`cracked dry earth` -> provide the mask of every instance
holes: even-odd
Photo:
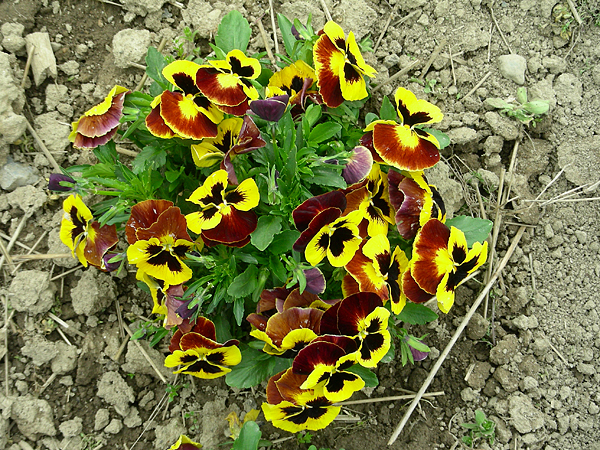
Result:
[[[446,115],[440,126],[453,140],[444,153],[445,161],[431,176],[452,212],[481,214],[478,189],[486,216],[500,220],[496,262],[504,255],[520,224],[528,227],[489,298],[487,310],[480,307],[429,388],[446,394],[422,402],[391,449],[461,449],[462,423],[472,421],[476,408],[496,422],[496,443],[477,442],[476,449],[600,449],[600,326],[597,314],[600,297],[600,207],[597,183],[600,179],[600,7],[596,0],[573,0],[582,24],[575,19],[566,1],[548,0],[394,0],[325,0],[335,20],[360,38],[369,33],[375,42],[391,14],[390,24],[376,52],[365,56],[378,71],[377,84],[418,60],[403,78],[381,88],[372,101],[374,108],[400,84],[439,106]],[[133,273],[121,278],[78,267],[71,258],[28,261],[16,268],[3,258],[2,303],[8,299],[8,324],[2,314],[0,414],[0,448],[67,450],[169,448],[182,431],[211,450],[227,440],[226,416],[233,411],[241,415],[263,402],[262,390],[230,390],[222,380],[203,382],[175,378],[163,368],[160,376],[181,387],[170,404],[156,408],[165,396],[165,385],[119,326],[117,310],[132,328],[150,313],[151,299],[135,287]],[[254,26],[258,19],[271,31],[267,1],[161,0],[121,0],[122,7],[93,0],[5,0],[0,3],[0,186],[0,236],[6,244],[17,235],[10,254],[66,252],[58,237],[61,199],[45,190],[45,178],[54,170],[26,130],[27,118],[61,166],[90,162],[92,157],[69,147],[69,122],[100,100],[115,83],[134,89],[141,78],[145,49],[167,37],[165,52],[174,52],[174,41],[187,26],[198,33],[198,45],[208,54],[208,43],[222,15],[234,8],[242,12]],[[482,287],[482,275],[462,286],[452,312],[414,334],[430,333],[427,342],[433,349],[429,358],[410,368],[396,362],[378,367],[379,387],[360,393],[356,398],[377,398],[418,390]],[[407,407],[398,401],[355,405],[326,430],[313,433],[312,443],[333,449],[383,449]],[[527,87],[530,99],[548,100],[551,111],[536,127],[526,127],[488,107],[487,98],[513,98],[519,86]],[[26,42],[33,33],[47,33],[57,65],[21,83],[27,58]],[[276,1],[273,10],[304,21],[311,12],[317,29],[326,22],[319,0]],[[274,448],[303,449],[309,446],[262,422],[263,438],[283,441]],[[161,368],[166,345],[153,349],[141,342],[151,359]],[[501,177],[505,202],[499,214],[495,213]],[[259,36],[251,41],[253,51],[265,49]],[[499,26],[494,27],[490,7]]]

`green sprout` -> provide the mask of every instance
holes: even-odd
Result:
[[[487,419],[484,413],[480,410],[475,410],[475,423],[464,423],[460,425],[469,431],[470,433],[462,438],[463,443],[472,448],[479,439],[487,439],[490,445],[493,445],[495,440],[495,428],[496,424],[492,421]]]
[[[525,87],[522,87],[517,90],[517,97],[506,100],[498,98],[489,98],[485,100],[485,103],[495,109],[499,109],[501,113],[514,118],[527,125],[531,123],[533,127],[542,120],[542,116],[548,112],[549,108],[549,102],[544,100],[538,100],[528,101],[528,95]]]

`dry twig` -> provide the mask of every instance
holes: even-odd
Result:
[[[374,54],[377,50],[388,29],[392,19],[395,15],[396,14],[400,4],[398,3],[397,3],[395,8],[391,11],[382,31],[373,49]]]
[[[420,74],[419,79],[422,80],[424,79],[429,69],[435,60],[440,54],[442,50],[445,46],[447,42],[447,40],[446,39],[442,39],[440,43],[436,46],[425,65]]]
[[[326,4],[325,0],[320,0],[321,5],[324,11],[328,21],[332,21],[333,20],[330,12]]]
[[[503,41],[508,50],[509,50],[510,54],[514,54],[504,35],[496,19],[492,8],[490,6],[489,8],[491,15],[491,17]]]
[[[148,77],[147,73],[145,72],[142,77],[142,78],[134,90],[138,91],[143,87]],[[167,41],[167,37],[163,37],[157,49],[159,53],[163,50],[165,46]]]
[[[279,47],[277,35],[277,27],[275,19],[273,3],[273,0],[269,0],[269,6],[271,22],[273,33],[273,38],[275,53],[279,55]]]
[[[278,69],[275,58],[268,43],[268,40],[266,32],[264,27],[260,18],[256,22],[268,56],[271,63],[274,67]]]
[[[13,235],[6,246],[6,251],[9,252],[11,251],[27,220],[31,215],[31,213],[26,213],[17,227]],[[3,255],[0,259],[0,268],[1,268],[5,260],[5,256]]]
[[[397,80],[404,75],[405,75],[417,65],[420,61],[417,59],[413,60],[408,66],[402,69],[386,80],[385,80],[376,86],[372,89],[372,93],[379,91],[382,87],[393,82]]]
[[[488,71],[484,76],[462,99],[463,100],[464,100],[470,96],[479,88],[492,73],[491,71]]]
[[[520,227],[498,268],[488,283],[473,304],[471,308],[457,329],[452,338],[438,359],[416,396],[411,403],[400,423],[388,441],[388,445],[392,445],[396,440],[427,389],[464,329],[489,291],[504,268],[513,253],[523,234],[525,227]]]
[[[42,151],[57,173],[62,173],[62,170],[39,136],[30,123],[26,118],[26,124],[27,128]]]
[[[27,79],[31,64],[32,59],[36,49],[36,45],[31,45],[30,49],[24,70],[23,77],[20,85],[21,89],[24,89]]]
[[[48,312],[48,316],[57,323],[64,327],[65,329],[69,329],[81,337],[85,338],[85,334],[73,327],[72,327],[60,318],[54,314],[50,312]]]
[[[364,404],[381,402],[401,400],[412,399],[418,394],[413,393],[412,394],[374,398],[358,400],[350,401],[346,401],[335,404],[338,406],[346,406],[360,404]],[[423,398],[433,398],[433,397],[445,395],[445,391],[437,391],[435,392],[423,394]]]
[[[35,249],[40,243],[47,234],[49,232],[45,231],[44,231],[37,240],[32,247],[28,249],[28,251],[27,255],[32,255],[35,250]],[[16,267],[11,274],[11,275],[15,275],[18,270],[22,266],[23,262],[20,262]],[[36,254],[38,254],[37,251]]]

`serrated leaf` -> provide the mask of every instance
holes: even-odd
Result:
[[[370,112],[366,114],[365,119],[365,124],[368,125],[374,121],[377,120],[379,120],[379,117],[375,114],[371,112]]]
[[[320,143],[330,139],[338,133],[342,128],[341,124],[330,122],[325,122],[327,123],[322,123],[315,126],[310,133],[308,140],[309,145],[313,146]]]
[[[408,302],[397,317],[400,321],[414,325],[422,325],[433,321],[437,319],[438,315],[428,307],[422,304]]]
[[[484,219],[467,216],[455,216],[455,217],[446,221],[446,225],[449,227],[453,226],[461,230],[465,235],[468,247],[471,248],[475,242],[483,242],[489,235],[492,229],[493,225],[491,221]]]
[[[369,369],[362,366],[357,363],[346,370],[360,376],[365,383],[365,387],[374,387],[378,386],[379,382],[376,374]]]
[[[300,236],[300,232],[293,230],[286,230],[275,236],[272,242],[268,248],[271,253],[277,255],[291,251],[293,245]]]
[[[250,40],[251,33],[251,29],[248,22],[238,10],[233,10],[224,16],[218,28],[217,34],[215,37],[215,44],[226,53],[228,53],[234,49],[238,49],[244,52],[246,51]]]
[[[236,277],[227,289],[227,293],[231,296],[236,298],[244,297],[250,295],[255,289],[257,280],[258,270],[255,265],[251,265],[241,274]]]
[[[145,60],[146,60],[146,71],[147,75],[159,85],[163,90],[167,89],[169,84],[162,74],[162,70],[167,64],[167,63],[163,55],[155,48],[151,46],[148,50]]]
[[[148,170],[156,169],[164,165],[166,161],[167,154],[164,149],[159,147],[147,146],[138,154],[132,163],[132,172],[137,175]]]
[[[321,167],[312,167],[313,175],[310,179],[310,183],[319,185],[324,186],[328,186],[343,189],[347,188],[347,184],[343,177],[336,171]]]
[[[391,102],[387,96],[384,96],[380,110],[380,116],[382,120],[397,120],[397,113],[396,109]]]
[[[281,217],[269,215],[266,215],[259,218],[256,230],[251,235],[251,242],[258,250],[263,251],[270,245],[274,238],[281,230]]]

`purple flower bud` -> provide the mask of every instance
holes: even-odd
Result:
[[[326,287],[326,282],[324,276],[321,271],[317,268],[311,268],[303,271],[307,282],[306,287],[306,291],[316,295],[320,294],[324,292]]]
[[[103,269],[107,271],[107,272],[111,272],[116,270],[120,267],[122,260],[123,259],[119,259],[119,260],[114,262],[110,262],[110,260],[117,256],[121,255],[117,253],[106,253],[103,257]]]
[[[296,40],[304,40],[304,37],[300,35],[300,34],[297,30],[295,26],[296,25],[292,25],[291,29],[291,33],[292,33]]]
[[[289,99],[289,95],[286,94],[272,97],[262,100],[255,100],[250,103],[250,109],[262,119],[273,122],[278,122],[285,112]]]
[[[428,354],[428,352],[422,352],[415,349],[411,347],[409,347],[411,352],[413,356],[413,360],[416,361],[414,362],[421,361],[427,358]]]
[[[64,192],[70,191],[74,188],[71,186],[64,186],[60,184],[62,181],[75,184],[75,180],[70,177],[66,175],[57,173],[50,174],[49,180],[48,189],[53,191],[57,191]]]
[[[352,185],[365,179],[371,171],[373,164],[373,158],[371,153],[366,146],[358,146],[353,149],[350,159],[342,171],[342,175],[348,185]]]

